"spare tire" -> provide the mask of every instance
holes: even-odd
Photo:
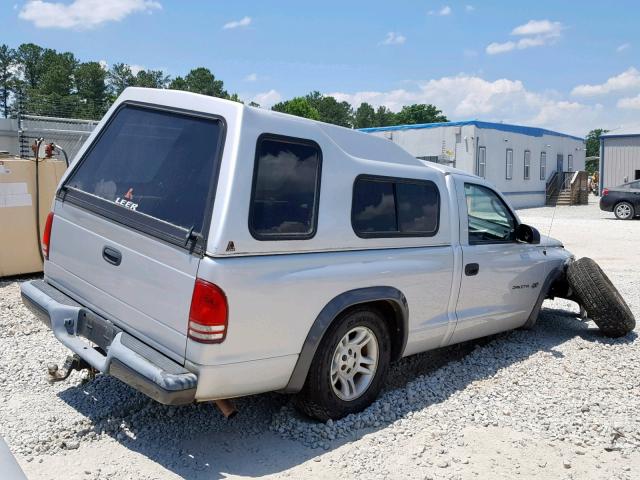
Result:
[[[635,328],[635,319],[629,307],[616,288],[594,260],[584,257],[568,265],[567,272],[567,281],[573,292],[575,298],[585,309],[589,318],[593,319],[603,334],[610,337],[620,337],[625,335]]]

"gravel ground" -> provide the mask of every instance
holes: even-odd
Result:
[[[240,415],[227,422],[211,404],[165,408],[110,377],[99,376],[91,382],[75,372],[68,382],[49,385],[44,376],[45,364],[62,359],[68,354],[20,303],[18,281],[0,281],[0,431],[30,478],[226,478],[266,476],[336,478],[532,478],[638,478],[640,464],[640,352],[636,332],[616,341],[600,336],[594,324],[579,322],[577,305],[561,300],[547,301],[534,331],[516,331],[404,359],[393,367],[384,394],[365,412],[326,424],[309,421],[293,411],[286,396],[268,394],[237,400]],[[592,204],[584,207],[560,207],[556,210],[551,235],[561,239],[576,256],[590,256],[602,265],[640,320],[640,248],[637,243],[640,221],[618,222]],[[547,233],[554,209],[542,208],[519,211],[522,219]]]

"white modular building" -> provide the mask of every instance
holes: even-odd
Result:
[[[603,133],[600,138],[600,163],[599,167],[600,189],[613,187],[636,180],[640,180],[640,130],[633,130],[625,131],[618,130],[607,133]]]
[[[547,198],[547,183],[555,172],[572,172],[585,170],[585,142],[583,138],[540,128],[472,120],[465,121],[366,128],[361,131],[385,138],[397,144],[419,159],[447,164],[457,168],[486,178],[505,194],[516,208],[544,206]]]

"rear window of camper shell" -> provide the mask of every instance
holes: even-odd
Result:
[[[217,118],[125,103],[113,116],[83,157],[64,185],[68,191],[86,193],[85,204],[100,208],[100,212],[126,223],[137,224],[144,231],[144,224],[155,230],[180,239],[189,233],[202,234],[206,226],[206,213],[213,199],[224,134],[224,122]]]

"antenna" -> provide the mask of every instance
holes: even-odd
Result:
[[[548,245],[551,232],[558,204],[558,198],[556,198],[556,200],[553,211],[551,220],[548,231],[547,238],[547,243],[544,248],[543,252],[546,256],[547,250],[547,246]],[[562,182],[559,187],[558,189],[558,193],[559,195],[562,190],[564,185],[564,176],[562,176]]]
[[[550,236],[553,224],[555,217],[556,209],[557,211],[558,202],[556,201],[552,215],[551,221],[549,227],[547,237],[547,241],[544,247],[543,253],[546,255],[547,251],[547,246],[549,243]]]

